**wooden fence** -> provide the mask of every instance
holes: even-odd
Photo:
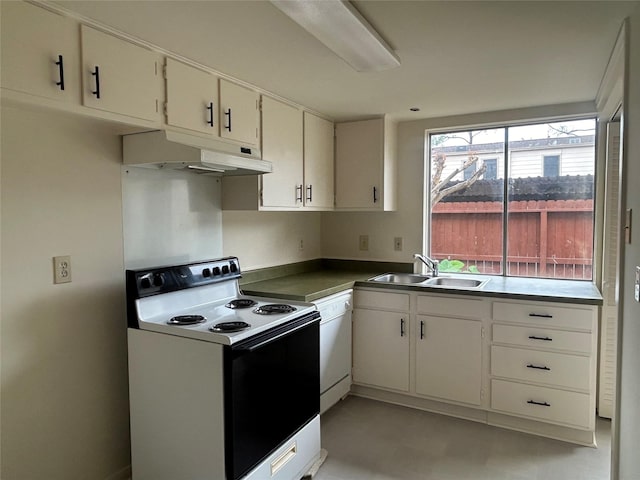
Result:
[[[556,200],[518,201],[509,203],[507,266],[507,275],[588,280],[592,279],[593,247],[593,199],[583,200]],[[439,202],[432,211],[431,253],[437,259],[462,260],[466,268],[475,264],[480,273],[495,274],[502,273],[502,202]]]

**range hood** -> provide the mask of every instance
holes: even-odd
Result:
[[[210,139],[172,131],[157,130],[148,132],[127,135],[123,136],[123,160],[124,164],[144,167],[191,171],[195,173],[214,175],[251,175],[268,173],[272,172],[272,162],[260,160],[260,151],[256,148],[248,148],[214,139]]]

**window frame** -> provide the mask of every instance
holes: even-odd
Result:
[[[498,274],[475,274],[482,275],[521,278],[548,279],[552,277],[520,276],[508,274],[508,189],[510,158],[509,151],[509,128],[531,126],[585,120],[592,120],[594,124],[594,131],[593,199],[591,247],[592,249],[591,278],[580,279],[554,278],[558,281],[582,281],[594,283],[598,277],[600,254],[595,250],[598,243],[598,211],[600,207],[600,191],[598,183],[599,173],[598,161],[601,155],[599,144],[601,132],[601,126],[598,117],[594,112],[587,114],[578,114],[509,121],[493,122],[460,126],[425,128],[424,144],[423,219],[423,251],[431,256],[431,232],[432,228],[431,213],[431,170],[432,166],[431,137],[436,135],[465,133],[480,130],[505,129],[504,146],[504,161],[501,169],[504,189],[503,194],[503,216],[502,272]],[[500,162],[496,160],[496,178],[500,178],[498,171]],[[561,157],[559,163],[559,176],[561,173]]]

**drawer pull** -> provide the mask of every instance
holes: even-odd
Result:
[[[547,402],[539,402],[531,400],[528,400],[527,403],[529,404],[543,406],[548,407],[552,406]]]
[[[547,318],[553,318],[553,315],[548,314],[544,314],[530,313],[529,315],[530,317]]]
[[[549,337],[541,337],[533,335],[532,335],[528,337],[529,339],[547,341],[552,341],[553,339]]]
[[[539,366],[531,364],[529,364],[528,363],[527,368],[543,370],[548,371],[552,370],[549,367],[545,366]]]

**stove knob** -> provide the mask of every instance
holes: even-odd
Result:
[[[211,276],[211,270],[209,268],[205,268],[204,270],[203,268],[202,275],[203,277],[207,278]]]
[[[149,277],[145,277],[140,280],[140,286],[142,289],[146,289],[151,288],[151,281]]]
[[[221,272],[220,273],[220,268],[218,267],[214,267],[212,272],[213,272],[214,277],[215,276],[219,276]]]
[[[153,277],[153,285],[156,287],[161,287],[164,283],[164,278],[163,274],[159,273],[155,273]]]
[[[230,265],[230,269],[233,273],[237,272],[238,268],[236,264],[235,263],[231,263]]]
[[[224,265],[222,268],[222,272],[223,276],[224,274],[228,274],[229,272],[229,267],[228,265]]]

